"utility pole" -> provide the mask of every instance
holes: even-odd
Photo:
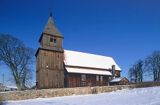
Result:
[[[4,86],[4,74],[2,74],[2,82]]]
[[[4,85],[5,87],[4,82],[4,74],[2,74],[2,86],[4,92],[5,90],[5,88]]]

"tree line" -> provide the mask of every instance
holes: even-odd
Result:
[[[151,77],[152,81],[156,82],[160,81],[160,51],[154,51],[154,52],[143,60],[138,60],[129,70],[128,75],[129,73],[129,78],[131,82],[136,83],[143,82],[144,80],[144,78],[148,78]]]

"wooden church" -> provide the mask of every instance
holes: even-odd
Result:
[[[71,87],[92,86],[101,86],[108,85],[110,80],[115,77],[120,77],[121,70],[112,57],[110,57],[98,55],[86,53],[74,51],[66,50],[63,49],[63,37],[61,33],[58,30],[54,22],[52,15],[50,15],[49,19],[46,25],[44,30],[41,35],[39,39],[40,46],[37,51],[36,54],[36,81],[37,88],[41,89],[46,88],[56,88]]]

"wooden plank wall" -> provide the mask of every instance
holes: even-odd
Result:
[[[91,86],[104,86],[108,85],[108,78],[110,77],[106,76],[103,76],[103,81],[100,80],[100,75],[99,77],[99,81],[96,81],[96,75],[86,74],[86,81],[82,81],[81,76],[81,74],[77,74],[71,73],[69,74],[68,75],[68,79],[66,80],[68,80],[67,84],[68,82],[68,87],[76,87]]]
[[[46,50],[40,50],[38,55],[37,58],[37,77],[38,87],[41,88],[55,88],[64,87],[64,69],[63,60],[64,56],[63,58],[63,53],[50,51]]]
[[[58,49],[56,50],[61,49],[62,49],[62,44],[63,38],[62,37],[52,36],[54,35],[49,35],[44,33],[42,37],[42,41],[40,43],[42,47],[42,48],[51,49]],[[55,42],[50,42],[50,38],[56,39],[56,44],[53,43]]]
[[[125,78],[123,78],[119,83],[119,85],[128,85],[129,84],[129,80]]]

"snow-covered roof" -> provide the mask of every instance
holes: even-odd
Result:
[[[125,77],[119,77],[115,78],[109,82],[119,82]]]
[[[117,70],[121,70],[121,69],[116,63],[112,57],[103,56],[99,55],[92,54],[80,52],[75,51],[65,50],[64,53],[65,57],[65,61],[64,61],[66,66],[73,66],[88,67],[93,68],[108,69],[112,69],[112,65],[115,65],[115,69]]]
[[[80,68],[76,68],[66,67],[66,70],[70,73],[77,73],[84,74],[82,73],[87,74],[92,74],[105,75],[112,75],[111,72],[102,70],[97,70],[99,69],[95,70],[91,69]]]

